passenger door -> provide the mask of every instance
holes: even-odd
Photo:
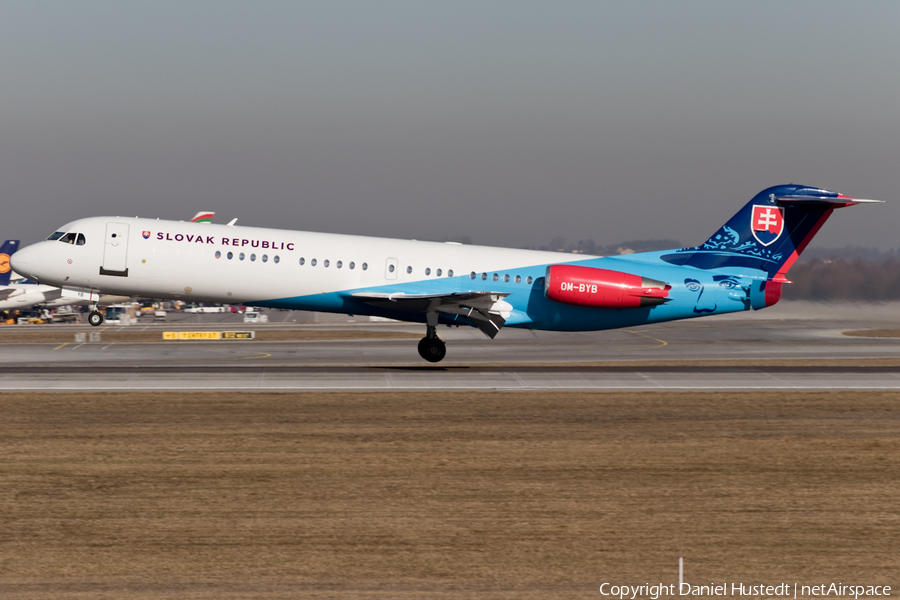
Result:
[[[108,222],[106,228],[106,233],[104,249],[103,262],[100,268],[100,275],[107,275],[128,277],[127,260],[127,250],[129,227],[128,223],[122,223]]]

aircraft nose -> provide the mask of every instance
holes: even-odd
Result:
[[[30,246],[19,250],[12,255],[10,262],[13,270],[22,275],[31,279],[36,279],[33,270],[37,263],[33,246]]]

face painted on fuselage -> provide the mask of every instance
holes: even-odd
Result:
[[[707,314],[715,311],[717,307],[716,303],[709,295],[704,299],[705,285],[698,280],[691,278],[686,278],[683,283],[688,290],[697,294],[693,311],[696,314]]]

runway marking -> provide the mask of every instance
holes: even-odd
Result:
[[[638,376],[646,381],[655,385],[658,387],[664,387],[662,384],[656,381],[644,373],[640,372],[637,373]]]
[[[103,350],[104,350],[112,346],[113,345],[115,345],[115,341],[114,343],[111,343],[106,346],[100,349]]]
[[[57,350],[62,348],[68,345],[70,343],[66,342],[54,348],[54,350]]]
[[[652,346],[655,348],[659,348],[667,346],[669,342],[647,335],[642,332],[630,330],[625,330],[626,332],[646,338],[660,343],[658,346]]]
[[[793,388],[797,388],[796,384],[792,384],[777,376],[770,372],[766,372],[765,375],[787,387]]]
[[[273,355],[270,353],[260,353],[259,355],[253,356],[241,357],[237,358],[238,360],[257,359],[261,359],[270,357]]]
[[[514,371],[508,371],[509,374],[511,374],[518,384],[523,388],[527,388],[528,386],[526,382]],[[555,378],[553,378],[554,380],[555,382]]]

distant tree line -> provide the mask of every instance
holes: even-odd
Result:
[[[869,261],[861,258],[849,259],[832,259],[828,258],[800,259],[788,273],[788,278],[795,283],[783,286],[782,299],[870,301],[885,301],[900,300],[900,261],[893,256],[879,261]]]

